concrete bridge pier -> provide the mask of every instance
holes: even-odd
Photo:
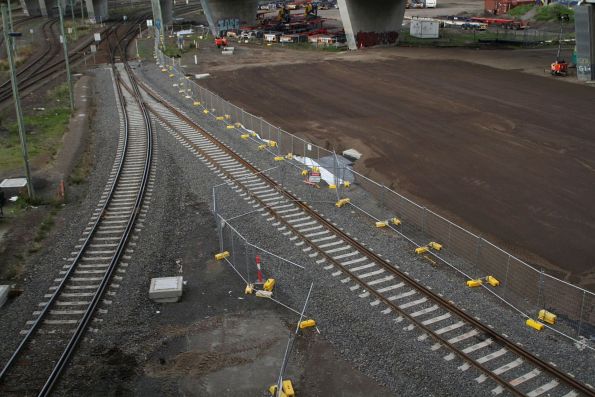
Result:
[[[592,0],[590,5],[588,2],[578,6],[575,9],[575,23],[576,45],[576,52],[577,58],[576,62],[577,74],[577,79],[585,81],[590,81],[595,80],[595,5]]]
[[[95,23],[99,23],[108,19],[109,18],[108,7],[108,0],[85,0],[86,7],[89,19],[95,20]]]
[[[396,45],[404,16],[406,0],[377,0],[372,3],[367,0],[338,0],[339,9],[347,38],[347,43],[350,49],[355,50],[359,48],[380,45]]]
[[[24,14],[32,17],[41,16],[42,14],[41,1],[39,0],[20,0],[20,3]]]
[[[229,30],[237,30],[243,25],[254,25],[256,22],[256,15],[258,7],[258,0],[201,0],[201,4],[213,35],[217,36],[224,33]]]

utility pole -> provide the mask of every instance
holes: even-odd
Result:
[[[70,4],[71,12],[72,23],[73,27],[72,28],[74,32],[74,39],[76,40],[78,38],[76,22],[75,23],[74,6],[74,0],[70,0]]]
[[[35,198],[29,163],[25,127],[21,107],[15,63],[12,43],[13,37],[8,25],[6,5],[2,3],[1,10],[3,25],[3,30],[4,40],[6,44],[9,67],[10,71],[13,95],[17,117],[17,122],[21,144],[27,182],[28,195],[31,200]]]
[[[10,32],[13,32],[13,28],[12,9],[11,0],[7,0],[8,10],[8,19]],[[13,40],[12,46],[15,53],[16,55],[16,40]]]
[[[67,40],[64,29],[63,12],[60,1],[58,1],[58,8],[60,20],[60,26],[63,46],[67,77],[67,80],[69,88],[70,105],[71,111],[74,111],[74,104],[73,87],[72,83],[68,52]]]

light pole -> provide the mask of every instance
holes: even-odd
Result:
[[[71,111],[74,111],[74,101],[73,90],[69,60],[68,51],[67,40],[64,29],[63,13],[60,1],[58,1],[58,9],[60,20],[60,27],[62,39],[64,53],[65,63],[66,67],[67,79],[69,90],[70,105]]]
[[[24,123],[18,89],[18,85],[12,41],[17,34],[10,31],[9,28],[6,5],[2,3],[1,10],[3,25],[3,30],[4,40],[6,44],[9,67],[10,71],[13,96],[17,118],[17,122],[21,144],[27,182],[27,186],[29,197],[32,201],[35,198],[28,157],[27,143]]]

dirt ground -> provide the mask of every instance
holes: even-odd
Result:
[[[592,133],[591,103],[595,93],[591,87],[575,83],[575,78],[555,79],[542,71],[551,61],[551,49],[507,50],[392,48],[336,53],[288,50],[283,48],[237,47],[233,58],[222,56],[206,43],[199,50],[200,65],[192,65],[191,54],[182,62],[190,73],[210,73],[212,77],[200,82],[229,100],[289,131],[323,145],[329,143],[338,150],[354,147],[365,154],[356,169],[411,196],[453,220],[463,224],[531,261],[575,282],[591,285],[593,276],[592,236],[595,231],[595,212],[591,204],[595,199],[595,138]]]

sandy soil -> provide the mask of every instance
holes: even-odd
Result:
[[[211,48],[201,48],[203,64],[188,66],[187,71],[211,72],[212,78],[200,82],[227,99],[290,131],[319,143],[329,142],[338,149],[354,147],[366,154],[356,167],[388,185],[392,185],[454,219],[541,265],[561,272],[576,282],[593,272],[592,236],[595,231],[595,212],[591,204],[595,199],[595,139],[592,134],[591,101],[595,92],[589,87],[572,83],[574,78],[557,79],[544,75],[543,68],[551,58],[550,50],[492,50],[400,48],[371,50],[354,53],[334,53],[241,47],[234,58],[221,56]]]

